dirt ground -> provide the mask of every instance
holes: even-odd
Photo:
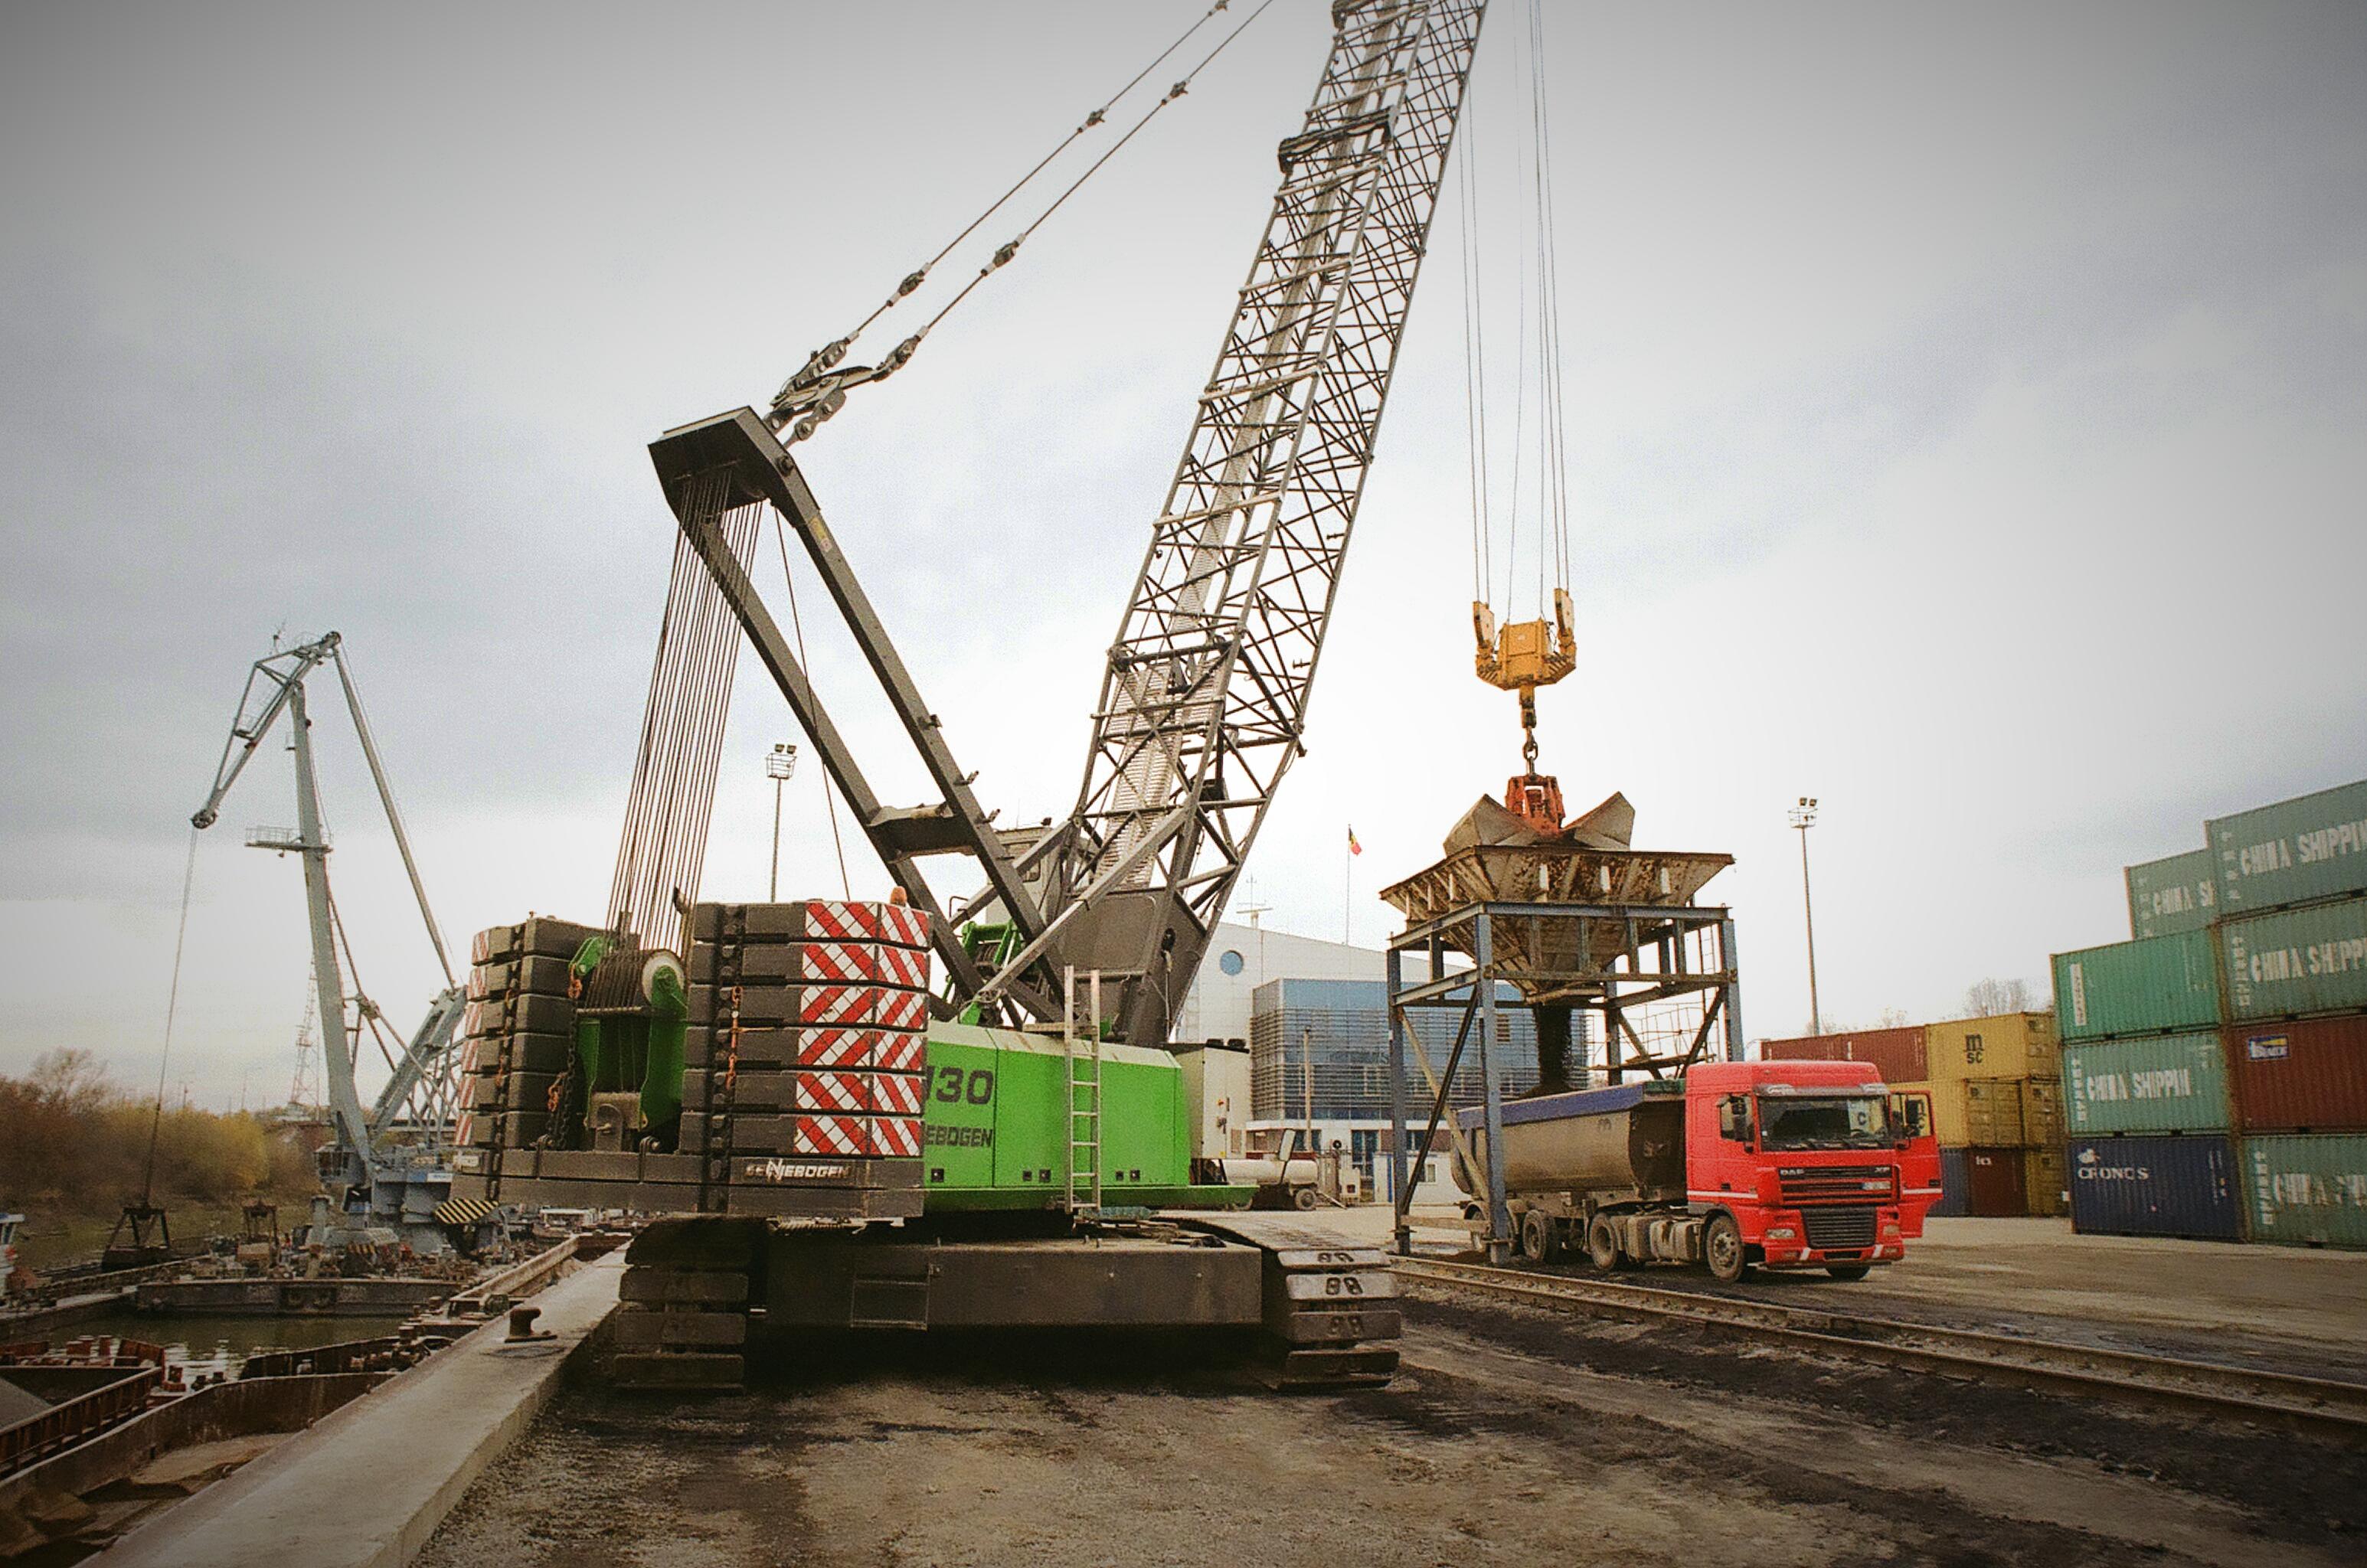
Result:
[[[2241,1426],[2195,1427],[2055,1397],[1719,1343],[1681,1327],[1650,1327],[1469,1303],[1423,1291],[1410,1299],[1405,1371],[1387,1390],[1327,1396],[1277,1396],[1210,1359],[1143,1373],[1144,1347],[1037,1343],[997,1353],[989,1375],[970,1347],[843,1352],[778,1385],[725,1397],[659,1397],[577,1386],[468,1495],[418,1561],[431,1568],[740,1565],[1312,1563],[1930,1564],[2357,1563],[2367,1538],[2367,1454]]]

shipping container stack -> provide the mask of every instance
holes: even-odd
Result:
[[[2367,1247],[2367,781],[2207,822],[2204,847],[2126,870],[2133,941],[2055,956],[2055,984],[2063,1039],[2063,1093],[2075,1227],[2107,1234],[2164,1235]]]
[[[2049,1014],[2022,1012],[1938,1023],[1764,1042],[1761,1055],[1767,1060],[1855,1060],[1871,1064],[1894,1090],[1928,1096],[1942,1152],[1943,1196],[1931,1213],[1942,1215],[2013,1216],[2059,1213],[2064,1187],[2061,1165],[2062,1110],[2056,1031]]]

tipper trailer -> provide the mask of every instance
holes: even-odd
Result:
[[[1822,1269],[1836,1279],[1854,1280],[1905,1255],[1910,1141],[1879,1075],[1863,1064],[1841,1062],[1703,1062],[1682,1076],[1509,1101],[1501,1109],[1506,1201],[1523,1257],[1542,1264],[1580,1250],[1604,1270],[1652,1262],[1703,1263],[1721,1282],[1739,1281],[1756,1266],[1784,1269]],[[1477,1109],[1459,1113],[1478,1161],[1487,1161],[1485,1118]]]

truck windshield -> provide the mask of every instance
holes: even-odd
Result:
[[[1891,1141],[1886,1105],[1880,1099],[1860,1096],[1826,1098],[1762,1096],[1760,1100],[1762,1149],[1775,1150],[1871,1148],[1887,1146]]]

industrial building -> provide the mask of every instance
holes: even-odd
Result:
[[[1219,1042],[1245,1049],[1250,1042],[1255,993],[1270,980],[1285,978],[1313,980],[1381,980],[1385,960],[1380,950],[1265,929],[1261,923],[1226,920],[1216,926],[1208,944],[1209,959],[1202,964],[1178,1010],[1172,1037],[1176,1043]]]
[[[1180,1046],[1192,1081],[1219,1086],[1202,1092],[1202,1154],[1221,1155],[1273,1148],[1284,1135],[1295,1134],[1299,1147],[1347,1150],[1368,1190],[1375,1187],[1389,1115],[1388,1035],[1385,957],[1382,951],[1274,931],[1258,925],[1226,922],[1217,927],[1210,953],[1179,1011],[1178,1041],[1197,1043],[1196,1048]],[[1525,1094],[1537,1086],[1535,1021],[1527,1010],[1509,1007],[1499,1018],[1495,1056],[1501,1092]],[[1202,1066],[1222,1054],[1247,1052],[1247,1114],[1223,1101],[1226,1067]],[[1437,1014],[1414,1021],[1425,1045],[1442,1061],[1454,1034],[1454,1020]],[[1457,1107],[1478,1103],[1481,1083],[1475,1074],[1459,1077],[1452,1100]],[[1591,1020],[1576,1020],[1576,1061],[1587,1060]]]
[[[1315,1146],[1346,1148],[1368,1187],[1376,1181],[1375,1158],[1384,1147],[1390,1110],[1387,982],[1380,978],[1329,979],[1285,977],[1270,980],[1256,990],[1251,1019],[1251,1131],[1312,1127]],[[1494,1059],[1501,1093],[1508,1098],[1535,1089],[1538,1073],[1535,1021],[1528,1010],[1512,1006],[1512,987],[1499,988],[1507,1006],[1498,1016]],[[1415,1014],[1410,1024],[1434,1059],[1444,1060],[1453,1043],[1456,1021],[1444,1013]],[[1457,1108],[1479,1103],[1483,1085],[1476,1072],[1458,1076],[1449,1100]],[[1369,954],[1376,968],[1383,955]]]

